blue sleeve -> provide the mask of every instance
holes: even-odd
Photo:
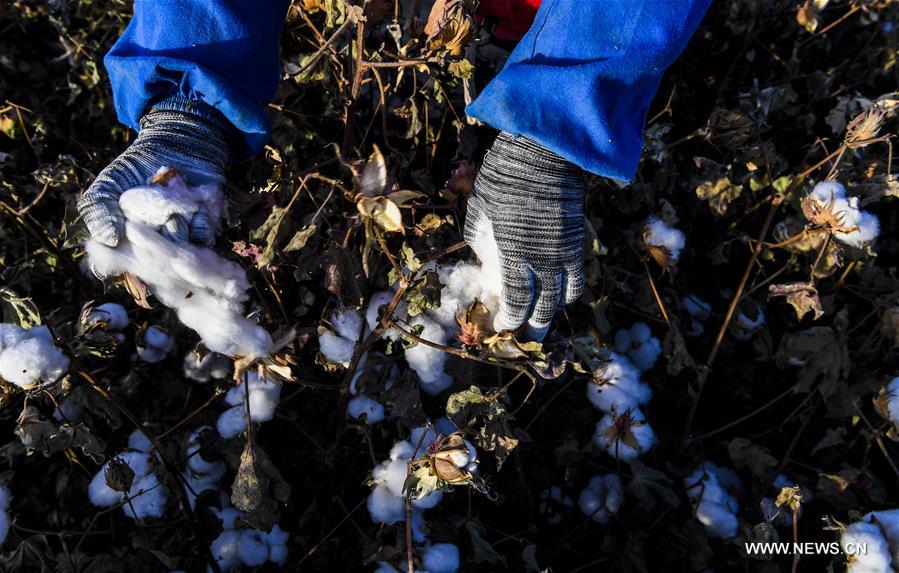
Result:
[[[469,115],[501,130],[526,136],[590,172],[621,180],[631,180],[635,174],[642,150],[642,134],[647,112],[665,69],[679,56],[712,0],[544,0],[531,27],[512,53],[504,68],[466,109]]]
[[[259,151],[268,140],[271,122],[265,110],[275,92],[280,74],[279,40],[289,0],[135,0],[133,17],[123,34],[105,57],[104,63],[110,77],[117,114],[121,122],[135,129],[139,129],[139,120],[150,104],[165,98],[169,101],[186,101],[190,98],[201,100],[220,112],[242,137],[233,147],[233,156],[242,157]]]

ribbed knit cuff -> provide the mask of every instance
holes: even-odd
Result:
[[[224,138],[230,143],[235,136],[235,128],[218,110],[201,100],[184,96],[177,95],[164,97],[155,101],[149,106],[148,110],[175,111],[187,114],[197,118],[215,127],[221,131]]]

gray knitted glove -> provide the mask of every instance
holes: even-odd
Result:
[[[141,118],[139,134],[132,144],[103,170],[80,198],[77,207],[92,237],[111,248],[117,246],[124,233],[124,216],[118,202],[120,195],[132,187],[143,185],[162,167],[173,167],[186,177],[190,184],[224,182],[224,167],[228,157],[228,148],[224,135],[225,123],[214,109],[202,102],[181,97],[171,97],[157,103]],[[210,246],[215,240],[213,227],[206,212],[197,212],[190,222],[175,214],[164,226],[163,234],[173,241],[187,241]]]
[[[468,211],[465,224],[465,240],[484,261],[483,251],[490,246],[491,233],[498,247],[502,281],[502,303],[494,324],[495,330],[516,329],[527,322],[525,338],[539,340],[544,337],[557,309],[578,299],[583,289],[584,187],[580,168],[525,137],[501,132],[487,153],[468,201]]]

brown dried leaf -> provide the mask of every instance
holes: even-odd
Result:
[[[818,294],[817,290],[813,285],[802,282],[796,282],[794,283],[774,284],[769,286],[769,293],[768,299],[779,296],[784,296],[789,304],[794,308],[799,321],[809,312],[813,312],[815,321],[824,314]]]
[[[387,232],[404,232],[404,228],[402,222],[402,215],[400,210],[396,203],[384,196],[378,197],[372,197],[362,196],[357,202],[357,208],[360,214],[371,219]]]
[[[129,272],[124,272],[121,279],[125,288],[139,306],[146,309],[151,309],[153,308],[149,301],[149,291],[147,286],[141,279]]]
[[[231,499],[233,505],[246,513],[244,521],[253,527],[268,532],[279,519],[279,505],[287,502],[291,491],[290,485],[286,482],[265,451],[248,440],[240,459],[240,465],[232,488]]]

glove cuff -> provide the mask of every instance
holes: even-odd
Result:
[[[580,167],[524,135],[517,135],[509,132],[501,131],[495,141],[493,148],[499,150],[511,160],[532,167],[541,169],[563,178],[581,178],[583,173]]]
[[[145,115],[155,111],[173,111],[183,113],[209,124],[222,132],[227,140],[234,130],[232,125],[221,112],[199,99],[176,95],[161,98],[151,103]]]

